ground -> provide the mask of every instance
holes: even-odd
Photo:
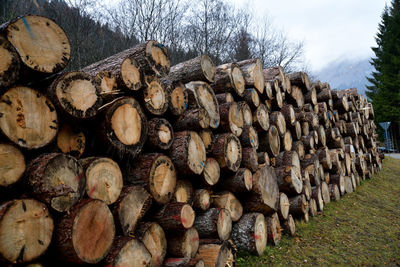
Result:
[[[370,180],[363,181],[354,193],[345,195],[340,201],[328,204],[320,215],[311,219],[309,223],[296,222],[297,232],[295,237],[283,236],[280,246],[274,247],[268,246],[263,256],[259,257],[240,252],[237,261],[237,266],[400,266],[400,160],[390,157],[386,157],[383,164],[384,168]]]

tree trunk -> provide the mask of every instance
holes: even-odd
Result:
[[[123,189],[119,197],[114,206],[113,213],[117,224],[121,231],[124,236],[133,236],[137,225],[150,208],[152,203],[152,197],[143,187],[139,186],[127,186],[123,188]]]
[[[282,192],[286,193],[288,195],[297,195],[301,193],[303,188],[303,184],[301,178],[302,177],[297,176],[296,171],[291,165],[286,165],[288,166],[284,166],[276,168],[275,167],[275,171],[277,178],[277,182],[279,187],[279,191]]]
[[[166,232],[176,231],[181,232],[192,227],[195,220],[195,214],[191,206],[185,203],[175,202],[177,203],[168,203],[158,211],[157,211],[153,217],[161,226]]]
[[[296,73],[292,73],[288,74],[291,84],[294,85],[301,87],[303,91],[309,91],[311,87],[309,78],[307,74],[308,73],[302,72],[294,72]]]
[[[252,171],[252,172],[256,172],[259,166],[258,163],[258,157],[256,149],[252,148],[243,148],[242,151],[242,156],[241,167],[246,168]]]
[[[259,59],[253,58],[255,59],[249,59],[238,62],[237,63],[242,71],[245,82],[246,87],[255,88],[257,89],[260,94],[262,94],[264,90],[265,84],[261,60]]]
[[[160,118],[154,118],[149,121],[148,122],[148,136],[146,144],[146,146],[154,151],[161,150],[165,150],[169,149],[172,144],[173,140],[173,130],[171,125],[166,119]]]
[[[219,105],[213,90],[207,83],[199,81],[194,81],[186,84],[187,89],[191,91],[193,94],[198,107],[204,109],[208,112],[210,119],[210,127],[214,129],[218,127],[220,123]]]
[[[279,220],[278,215],[279,214],[275,213],[274,214],[265,218],[266,220],[268,237],[268,241],[271,245],[276,246],[278,246],[280,242],[282,236],[281,231],[280,221]]]
[[[296,231],[295,221],[294,220],[291,214],[289,214],[287,219],[285,220],[284,221],[283,226],[283,230],[288,234],[291,236],[294,236]]]
[[[215,82],[211,85],[216,93],[224,93],[229,90],[242,98],[245,88],[245,81],[243,75],[243,73],[240,68],[236,63],[226,63],[228,64],[221,65],[216,68]]]
[[[273,168],[269,166],[265,166],[257,171],[253,176],[253,184],[251,193],[242,203],[245,211],[256,212],[260,212],[267,215],[277,210],[278,206],[279,193],[279,189],[276,181],[277,181],[276,175]]]
[[[186,110],[188,107],[188,93],[184,84],[180,82],[173,82],[169,80],[164,78],[165,79],[161,79],[161,83],[162,83],[167,92],[168,102],[168,113],[174,117],[182,115]]]
[[[296,114],[294,110],[292,105],[288,104],[282,105],[281,112],[285,119],[286,125],[291,126],[292,126],[295,124],[296,120]]]
[[[155,76],[144,76],[144,88],[140,91],[141,93],[142,102],[144,106],[146,111],[153,115],[163,115],[166,111],[168,107],[168,91],[163,85],[160,79]]]
[[[242,148],[239,139],[234,135],[230,133],[226,133],[224,134],[220,134],[215,137],[215,142],[213,145],[211,152],[212,154],[218,162],[222,170],[229,170],[235,172],[239,169],[242,159]]]
[[[252,173],[249,169],[245,168],[240,168],[233,176],[222,179],[218,185],[222,189],[228,190],[234,193],[243,193],[251,191],[252,187],[252,178],[253,174]]]
[[[35,149],[40,148],[48,144],[54,140],[57,134],[58,124],[57,114],[53,105],[45,96],[38,92],[27,87],[13,87],[3,94],[0,99],[0,129],[3,134],[14,143],[23,148],[30,149]]]
[[[80,202],[76,205],[67,213],[63,216],[57,226],[55,234],[55,241],[63,258],[69,262],[81,264],[86,263],[94,264],[100,262],[108,253],[112,246],[115,234],[115,228],[112,214],[106,204],[99,200],[86,199]]]
[[[341,195],[344,195],[345,191],[345,187],[344,176],[341,174],[333,174],[331,175],[330,176],[330,180],[332,184],[336,184],[338,187],[339,191]]]
[[[27,166],[26,173],[26,180],[34,196],[39,200],[49,205],[50,207],[59,212],[63,212],[68,210],[80,200],[84,193],[85,187],[85,175],[82,169],[82,167],[76,159],[68,155],[57,153],[52,153],[48,154],[43,154],[35,159]]]
[[[233,96],[232,94],[228,92],[226,92],[222,93],[216,94],[216,98],[220,106],[221,105],[227,103],[233,102],[235,101]]]
[[[241,144],[243,148],[250,147],[256,149],[259,147],[258,135],[255,129],[251,126],[244,126],[243,131],[240,137]]]
[[[146,248],[142,242],[138,240],[131,237],[116,237],[114,241],[110,251],[104,261],[106,266],[117,267],[122,266],[126,264],[126,266],[135,266],[142,267],[149,266],[152,258],[150,252]]]
[[[180,132],[174,132],[174,140],[170,149],[170,154],[171,158],[179,173],[183,175],[198,175],[202,173],[204,169],[206,160],[206,153],[204,144],[201,138],[196,132],[192,131],[184,131]]]
[[[312,198],[315,199],[317,206],[317,207],[319,211],[323,211],[324,206],[324,202],[322,196],[321,188],[320,186],[316,186],[312,188]]]
[[[260,104],[260,98],[257,92],[254,88],[250,88],[252,89],[246,89],[244,92],[243,98],[246,103],[253,109],[257,109]]]
[[[167,252],[167,240],[163,228],[158,224],[154,222],[143,222],[138,225],[135,235],[144,245],[151,255],[150,266],[160,266],[164,260]]]
[[[116,162],[111,159],[103,157],[91,157],[80,160],[84,173],[86,180],[86,193],[90,198],[94,199],[98,199],[104,201],[108,205],[114,203],[118,198],[121,192],[123,185],[123,179],[122,174],[120,168]]]
[[[239,220],[242,215],[243,211],[243,208],[240,202],[231,192],[227,191],[222,191],[224,192],[214,193],[212,196],[212,204],[217,208],[222,209],[222,208],[227,210],[230,214],[230,216],[233,222],[235,222]]]
[[[133,97],[124,97],[116,100],[109,105],[105,111],[104,117],[96,134],[98,135],[98,143],[102,144],[102,147],[112,155],[120,159],[132,160],[140,153],[147,138],[147,120],[138,102]]]
[[[193,209],[195,209],[197,211],[205,211],[209,209],[211,202],[211,198],[210,191],[206,189],[199,189],[195,190],[193,198]]]
[[[199,244],[199,234],[194,226],[183,233],[179,233],[178,235],[174,234],[168,235],[167,242],[168,240],[168,247],[167,245],[169,255],[176,257],[191,258],[195,257],[198,250]]]
[[[0,143],[0,186],[5,187],[9,186],[18,182],[24,173],[26,168],[25,158],[21,151],[16,147],[10,144],[4,143]]]
[[[270,116],[270,121],[271,125],[275,125],[277,128],[278,132],[281,137],[286,133],[286,123],[285,118],[282,114],[281,112],[277,111],[273,112],[272,112]]]
[[[54,227],[53,220],[49,211],[45,204],[33,199],[20,199],[16,200],[11,200],[4,203],[0,206],[0,230],[2,234],[0,245],[0,258],[12,264],[29,262],[36,259],[46,251],[51,241]]]
[[[269,114],[267,109],[265,105],[264,104],[260,104],[256,111],[253,112],[253,122],[252,124],[255,129],[259,132],[266,131],[269,129],[270,125],[269,118]]]
[[[300,216],[304,216],[304,214],[308,212],[309,206],[308,208],[308,203],[305,196],[302,194],[291,198],[289,198],[290,207],[289,208],[290,213],[294,215]]]
[[[267,226],[265,218],[263,214],[259,213],[248,213],[243,215],[239,222],[234,225],[232,232],[232,239],[237,247],[242,250],[245,250],[257,255],[262,255],[265,249],[267,242]]]
[[[204,240],[200,240],[200,244],[198,252],[196,259],[203,260],[205,267],[210,267],[214,266],[217,267],[234,266],[236,258],[236,249],[232,241],[225,241],[221,242],[217,240],[205,240],[206,241],[203,245],[202,243]]]
[[[173,125],[175,130],[178,131],[184,131],[189,129],[195,131],[200,131],[200,130],[208,128],[210,124],[210,118],[206,110],[202,109],[203,108],[199,108],[197,109],[193,109],[187,110],[175,121]]]
[[[188,83],[192,81],[214,82],[215,80],[216,69],[212,60],[209,56],[203,54],[197,57],[178,64],[171,67],[168,75],[168,79],[175,81],[179,81],[184,83]]]
[[[235,102],[229,102],[231,103],[226,103],[219,106],[220,122],[218,129],[221,132],[231,132],[235,135],[239,137],[242,134],[244,122],[243,119],[243,114],[240,109],[239,105]]]
[[[194,226],[197,230],[201,238],[218,238],[221,240],[227,240],[230,236],[232,229],[232,220],[229,211],[225,209],[215,208],[211,208],[203,213],[199,213],[196,217],[194,224]]]
[[[16,50],[7,39],[0,35],[0,54],[3,60],[3,64],[0,67],[0,88],[5,88],[9,87],[13,85],[17,82],[20,77],[20,68],[21,62]]]
[[[171,199],[175,190],[177,175],[174,165],[169,157],[159,153],[150,153],[148,154],[141,154],[135,162],[135,164],[128,168],[125,174],[124,178],[129,184],[143,186],[152,196],[158,204],[167,204]]]
[[[273,125],[272,124],[267,133],[260,133],[259,136],[259,151],[267,151],[270,157],[275,157],[279,154],[280,148],[280,139],[279,134],[277,128]]]

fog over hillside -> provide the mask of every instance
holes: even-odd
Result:
[[[366,78],[367,76],[369,77],[374,68],[369,64],[370,57],[364,59],[358,60],[345,60],[333,62],[324,68],[320,71],[315,73],[315,78],[320,80],[326,82],[330,83],[332,89],[336,88],[337,89],[357,88],[359,93],[365,94],[366,87],[364,86],[369,84]]]

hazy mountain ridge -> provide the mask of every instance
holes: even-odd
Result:
[[[361,60],[345,60],[333,62],[324,68],[320,71],[316,73],[315,77],[321,81],[330,83],[332,89],[336,88],[337,89],[357,88],[359,93],[365,95],[366,86],[365,86],[369,84],[366,77],[369,77],[374,69],[369,62],[370,58],[366,58]]]

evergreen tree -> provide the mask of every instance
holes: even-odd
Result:
[[[400,0],[393,0],[389,9],[386,5],[381,17],[382,19],[377,31],[376,40],[377,46],[372,48],[375,55],[370,62],[375,69],[368,81],[372,84],[368,87],[367,95],[372,101],[374,108],[376,118],[376,122],[391,121],[394,125],[395,132],[398,132],[400,121]]]

